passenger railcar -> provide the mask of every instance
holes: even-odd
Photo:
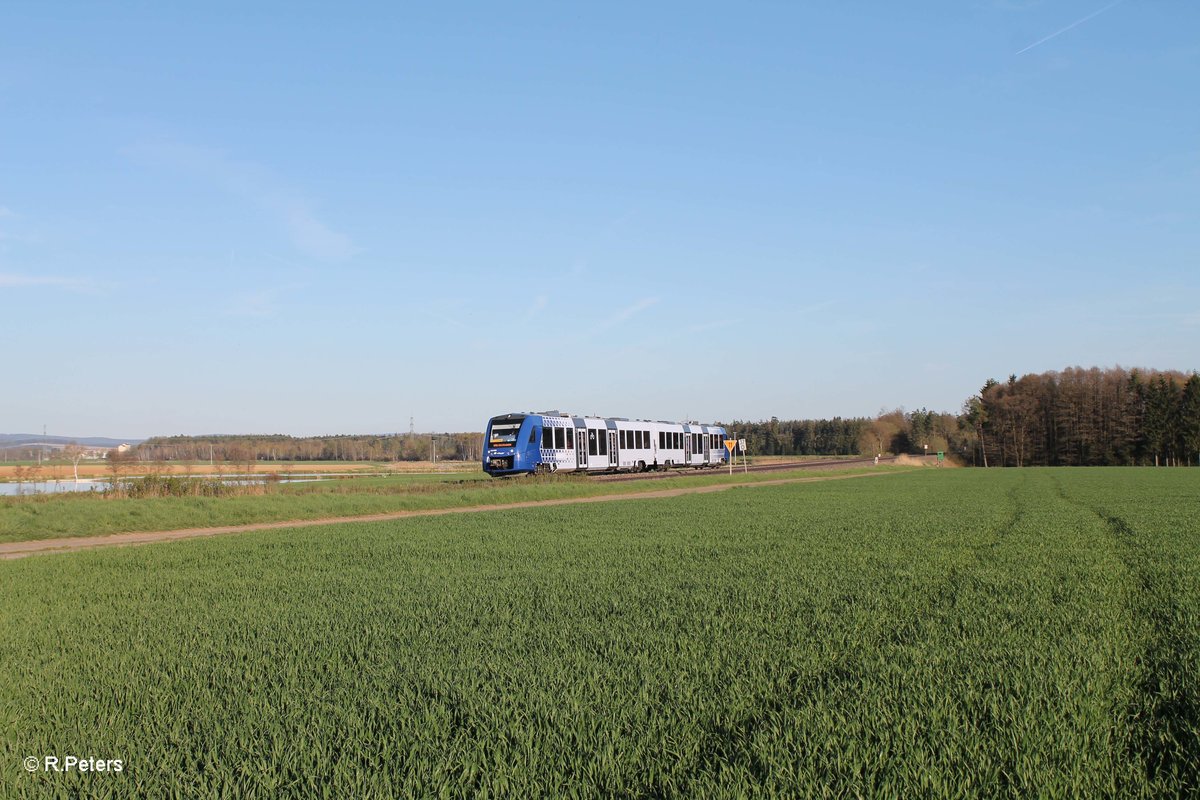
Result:
[[[716,425],[576,416],[556,412],[516,413],[493,417],[488,423],[483,451],[483,469],[493,476],[562,471],[609,472],[654,470],[680,467],[707,468],[726,464],[727,452],[724,448],[725,428]]]

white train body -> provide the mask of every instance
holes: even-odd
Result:
[[[726,464],[725,429],[716,425],[576,416],[552,412],[501,415],[490,420],[486,431],[483,464],[484,470],[493,476],[556,471],[610,472],[655,470],[688,467],[702,469]]]

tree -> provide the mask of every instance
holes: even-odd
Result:
[[[985,433],[989,420],[989,414],[987,404],[985,400],[991,390],[998,385],[996,381],[989,379],[982,388],[979,395],[969,398],[964,407],[964,416],[968,422],[975,430],[979,440],[983,466],[988,467],[987,451],[985,437]]]
[[[1160,466],[1160,457],[1164,456],[1169,446],[1171,421],[1171,392],[1166,379],[1160,375],[1149,384],[1147,393],[1143,429],[1148,450],[1153,456],[1155,466]]]
[[[73,468],[75,483],[79,483],[78,466],[80,460],[84,457],[85,451],[77,442],[71,442],[63,448],[62,453],[64,457],[71,461]]]
[[[121,479],[125,476],[129,469],[134,464],[133,450],[122,451],[118,448],[112,448],[107,454],[108,469],[112,475],[112,490],[119,493],[122,489]]]
[[[1183,389],[1180,406],[1180,434],[1182,449],[1185,455],[1184,462],[1190,464],[1193,456],[1197,458],[1197,465],[1200,465],[1200,374],[1193,372],[1186,382]]]

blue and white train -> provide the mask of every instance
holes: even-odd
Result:
[[[687,423],[573,416],[554,411],[538,413],[513,413],[494,417],[488,422],[483,453],[483,470],[493,476],[564,471],[606,472],[631,472],[682,467],[705,468],[726,464],[727,452],[724,448],[725,430],[722,426]]]

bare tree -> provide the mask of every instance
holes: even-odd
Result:
[[[75,484],[79,483],[78,467],[79,461],[85,456],[85,450],[76,442],[71,442],[64,447],[62,451],[62,455],[72,462]]]

